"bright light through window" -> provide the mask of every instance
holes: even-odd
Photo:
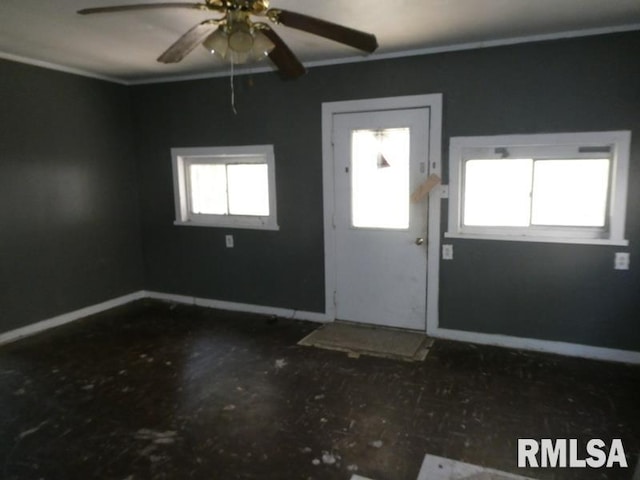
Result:
[[[450,138],[449,165],[449,191],[448,228],[445,237],[473,239],[628,246],[625,234],[627,192],[631,131],[591,131],[585,132],[463,137]]]
[[[212,214],[223,215],[228,214],[225,165],[215,164],[194,164],[189,167],[191,194],[191,209],[192,213],[201,214]]]
[[[480,160],[470,160],[465,163],[464,206],[464,226],[521,227],[536,226],[605,227],[609,178],[609,159],[570,159],[552,160],[514,159],[484,159]]]
[[[535,225],[554,225],[600,227],[605,227],[610,163],[609,159],[570,159],[568,160],[544,160],[536,161],[534,165],[533,200],[532,216],[531,223]]]
[[[465,165],[464,204],[464,225],[473,226],[496,226],[519,227],[528,226],[531,206],[532,159],[491,160],[468,160]]]
[[[250,145],[246,146],[178,148],[172,149],[175,206],[176,210],[176,225],[184,225],[208,227],[221,227],[278,230],[276,206],[275,171],[275,159],[272,145]]]
[[[191,186],[191,209],[194,214],[240,215],[269,216],[268,171],[267,164],[193,164],[189,167]]]
[[[248,215],[265,216],[269,215],[268,169],[267,164],[228,164],[227,169],[228,201],[229,213],[233,215]]]
[[[355,130],[352,134],[352,226],[362,228],[405,229],[409,228],[409,187],[410,128],[394,128],[378,130]]]

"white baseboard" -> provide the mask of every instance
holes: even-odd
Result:
[[[432,337],[478,344],[489,345],[542,352],[577,357],[634,364],[640,364],[640,352],[584,345],[553,341],[516,337],[504,335],[479,333],[448,329],[438,327],[428,334]]]
[[[231,311],[236,311],[276,316],[299,320],[306,320],[316,322],[327,322],[331,320],[323,313],[300,311],[296,310],[231,302],[155,292],[151,291],[139,291],[133,293],[44,320],[16,329],[0,333],[0,345],[6,344],[83,318],[101,312],[144,298],[148,298]]]
[[[303,311],[283,308],[231,302],[211,299],[169,294],[159,292],[147,291],[144,294],[149,298],[199,306],[230,311],[235,311],[268,315],[275,315],[279,317],[300,320],[304,320],[325,323],[333,320],[325,313]]]
[[[48,319],[0,334],[0,345],[8,343],[98,313],[144,298],[149,298],[224,310],[269,315],[275,315],[279,317],[323,323],[335,320],[325,313],[303,311],[274,307],[224,301],[150,291],[139,291]],[[477,333],[438,327],[427,333],[434,338],[438,338],[480,344],[535,351],[585,358],[634,364],[640,364],[640,352],[552,341],[515,337],[497,334]]]
[[[433,332],[428,333],[431,337],[461,341],[472,343],[543,352],[584,358],[635,364],[640,364],[640,352],[614,349],[561,342],[532,339],[495,334],[476,333],[442,328],[438,328]],[[146,296],[151,298],[224,310],[270,315],[301,320],[326,323],[335,320],[325,313],[318,313],[232,302],[169,294],[147,291]]]
[[[85,317],[117,307],[145,297],[145,292],[139,291],[123,296],[67,313],[0,334],[0,345],[12,342],[22,338],[28,336],[78,320]]]

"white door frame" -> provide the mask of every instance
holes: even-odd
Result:
[[[324,239],[325,261],[325,313],[327,320],[332,321],[336,319],[336,308],[334,294],[336,287],[336,267],[335,234],[333,219],[335,204],[333,129],[334,115],[344,113],[358,113],[370,111],[393,110],[415,108],[429,108],[430,121],[429,130],[429,163],[428,174],[436,174],[442,176],[441,164],[442,108],[442,94],[421,95],[322,103],[323,194],[324,200]],[[439,188],[432,191],[429,198],[427,260],[427,282],[426,333],[430,334],[438,328],[439,257],[440,245],[440,223],[441,197]]]

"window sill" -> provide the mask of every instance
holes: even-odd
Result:
[[[215,228],[238,229],[265,230],[278,231],[280,227],[276,224],[256,224],[250,225],[231,221],[227,222],[223,222],[209,223],[205,222],[183,221],[174,221],[174,226],[201,227]]]
[[[444,237],[458,239],[481,240],[511,241],[537,243],[552,243],[569,244],[592,245],[628,246],[629,240],[584,238],[549,237],[535,236],[497,235],[461,233],[453,232],[445,232]]]

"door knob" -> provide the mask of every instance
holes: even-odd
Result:
[[[416,237],[415,244],[418,245],[422,245],[424,242],[424,238],[420,237],[418,237],[417,239]]]

